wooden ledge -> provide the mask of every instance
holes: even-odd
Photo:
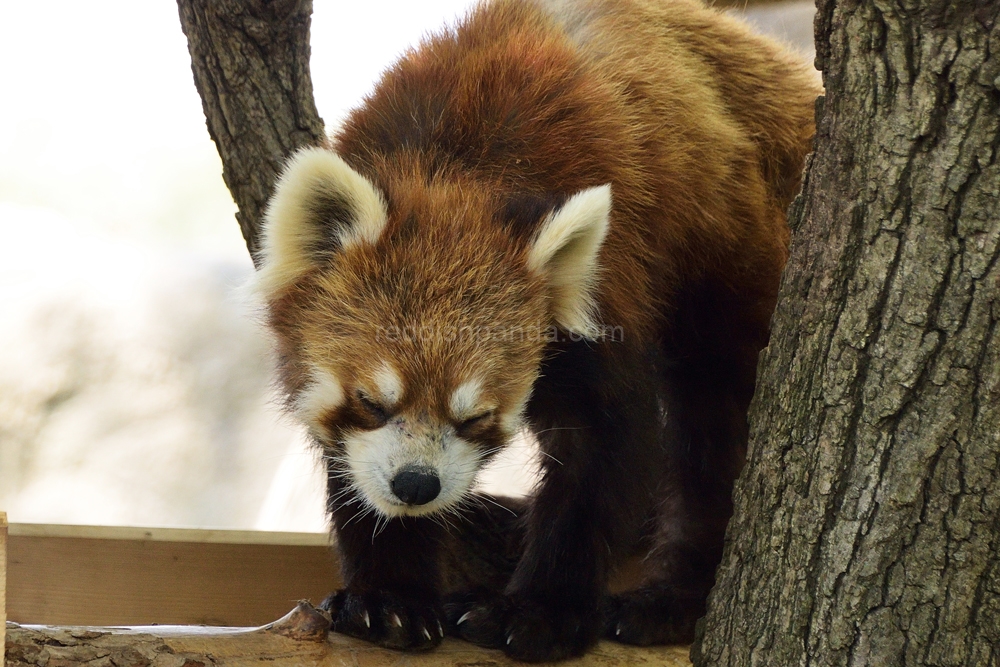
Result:
[[[481,649],[462,641],[448,638],[437,649],[424,653],[401,653],[325,631],[327,620],[307,603],[300,604],[280,621],[258,628],[230,628],[182,626],[92,627],[24,626],[7,623],[7,667],[55,667],[133,665],[160,667],[256,667],[266,661],[271,667],[330,666],[373,667],[387,665],[402,667],[510,667],[524,664],[510,660],[500,652]],[[583,667],[605,667],[621,665],[668,667],[689,667],[688,649],[684,647],[627,647],[609,642],[602,642],[585,656],[561,664]]]
[[[329,547],[330,541],[329,535],[325,533],[279,532],[220,529],[196,529],[149,527],[16,523],[9,526],[9,535],[15,538],[51,538],[142,541],[155,542],[179,542],[209,544],[230,544]]]
[[[6,592],[7,570],[7,550],[8,524],[6,512],[0,512],[0,666],[6,665],[5,654],[7,618],[6,606],[7,590]]]
[[[425,653],[400,653],[326,631],[330,621],[304,601],[279,620],[256,627],[220,627],[226,625],[255,625],[281,614],[298,598],[319,599],[340,582],[324,535],[72,526],[12,525],[8,541],[5,516],[0,512],[0,664],[10,667],[123,667],[206,667],[254,665],[330,667],[392,665],[400,667],[499,667],[520,665],[497,651],[488,651],[448,637],[438,649]],[[562,664],[589,667],[620,665],[689,667],[687,646],[636,648],[603,641],[585,656]],[[156,620],[172,625],[141,625]],[[5,572],[9,548],[10,566]]]
[[[339,571],[325,534],[91,526],[16,524],[10,526],[7,601],[7,618],[24,625],[69,626],[137,626],[155,624],[257,627],[280,616],[299,599],[320,600],[340,585]]]

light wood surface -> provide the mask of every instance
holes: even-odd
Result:
[[[271,667],[298,667],[304,665],[316,667],[375,667],[387,665],[398,667],[519,667],[524,664],[511,661],[500,652],[480,649],[460,640],[447,639],[437,649],[424,653],[400,653],[324,631],[321,623],[310,623],[310,608],[301,606],[270,627],[248,628],[136,627],[132,628],[34,627],[11,626],[11,663],[33,665],[58,664],[64,667],[88,664],[147,664],[177,667],[211,666],[216,667],[258,667],[264,661]],[[627,647],[609,642],[602,642],[583,658],[559,663],[573,667],[605,667],[624,665],[643,667],[689,667],[687,647]]]
[[[239,531],[214,531],[13,524],[9,539],[8,619],[24,624],[61,625],[96,625],[197,624],[232,626],[258,626],[279,617],[301,598],[317,603],[340,584],[339,574],[324,535],[288,533],[255,533]]]
[[[321,619],[311,605],[301,603],[281,620],[271,623],[303,598],[317,603],[328,591],[339,586],[339,577],[324,535],[306,534],[13,524],[8,539],[5,518],[0,513],[0,555],[7,546],[10,561],[7,572],[0,571],[0,610],[3,602],[3,583],[7,580],[7,617],[14,621],[7,629],[7,665],[151,664],[160,667],[258,666],[263,660],[273,667],[300,665],[372,667],[389,664],[401,667],[511,667],[516,664],[497,651],[486,651],[459,640],[447,639],[438,649],[424,654],[398,653],[326,631],[329,619]],[[620,665],[688,667],[688,647],[629,647],[603,641],[584,658],[563,664],[590,667]]]
[[[16,523],[9,527],[10,535],[17,537],[49,537],[153,541],[158,542],[218,543],[225,544],[274,544],[278,545],[326,547],[329,543],[329,535],[324,533],[277,532],[213,529],[186,529],[151,527]]]
[[[7,554],[8,525],[6,513],[0,511],[0,665],[5,665],[6,623],[7,618],[6,609]]]
[[[730,8],[740,10],[750,7],[767,6],[780,6],[783,4],[790,4],[796,0],[706,0],[706,4],[717,7],[726,9]]]

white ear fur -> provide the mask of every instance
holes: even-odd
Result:
[[[327,149],[311,147],[300,150],[289,159],[268,205],[263,228],[260,268],[255,279],[255,291],[266,295],[278,292],[337,250],[363,243],[376,243],[387,223],[387,209],[381,194],[369,180],[355,171],[335,153]]]
[[[553,314],[557,323],[567,330],[592,339],[598,335],[597,308],[593,294],[599,276],[598,253],[608,230],[612,199],[610,183],[584,190],[574,195],[560,208],[551,214],[543,221],[528,255],[528,268],[545,276],[553,297]]]

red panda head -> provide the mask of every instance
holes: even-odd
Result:
[[[599,250],[608,228],[610,186],[598,186],[569,197],[557,210],[544,213],[530,236],[520,239],[497,220],[498,201],[485,188],[451,179],[432,180],[385,176],[381,190],[328,149],[312,148],[300,151],[290,161],[269,204],[256,288],[268,305],[270,323],[276,335],[291,404],[362,502],[387,516],[418,515],[455,507],[469,493],[481,466],[523,426],[524,411],[547,344],[555,335],[593,337],[596,329],[594,297]]]

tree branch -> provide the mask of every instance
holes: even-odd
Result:
[[[195,82],[201,98],[209,132],[223,161],[223,177],[238,207],[237,220],[252,258],[257,264],[261,220],[275,181],[287,156],[298,147],[319,142],[324,136],[323,124],[315,107],[309,68],[309,33],[312,3],[307,0],[178,0],[181,25],[187,38]]]

